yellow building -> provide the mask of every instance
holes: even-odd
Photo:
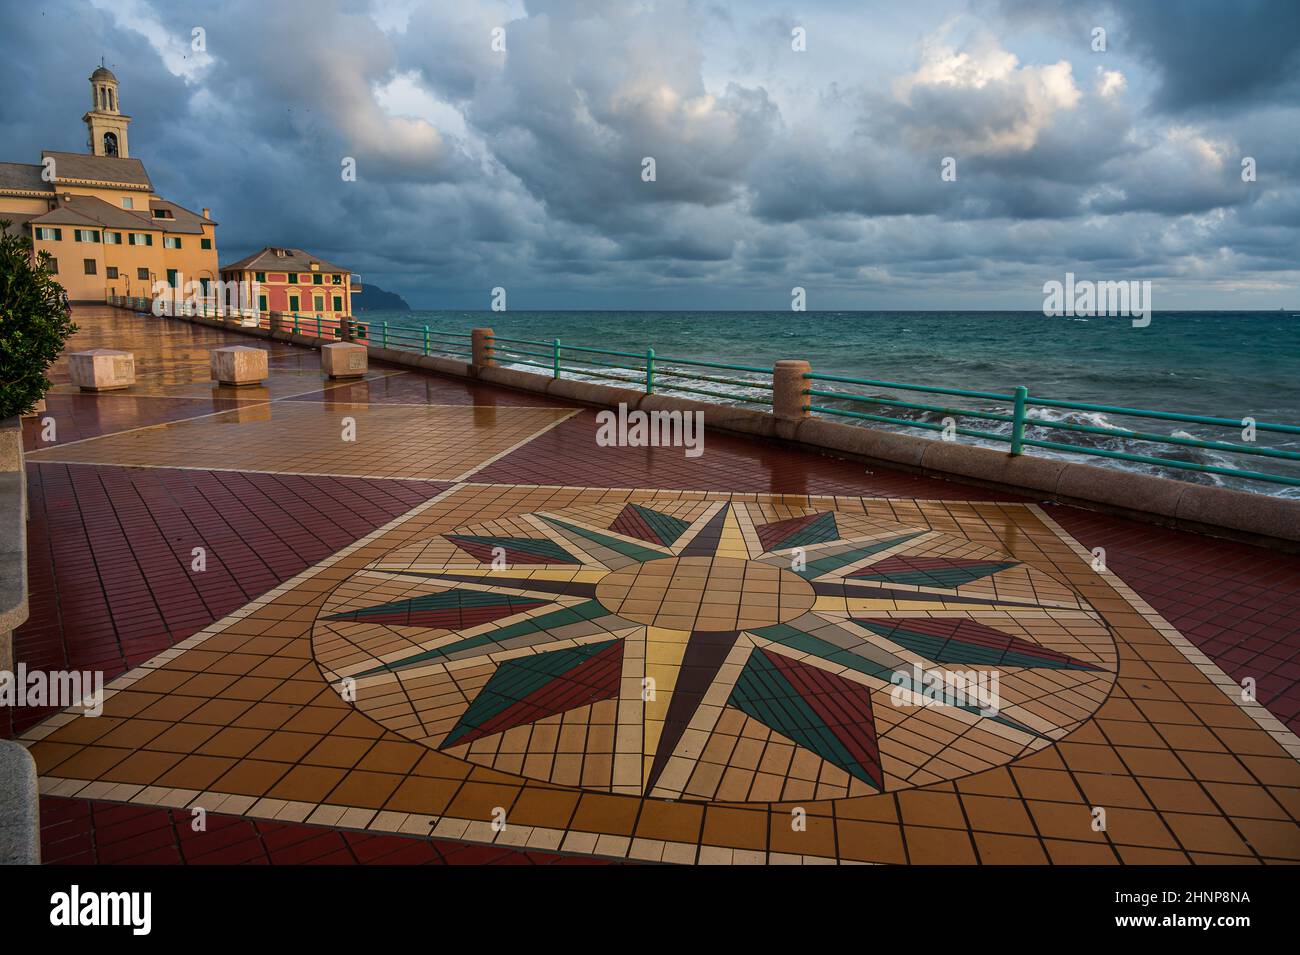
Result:
[[[73,302],[103,302],[108,295],[151,297],[157,281],[183,292],[185,284],[197,281],[205,290],[219,277],[215,226],[206,207],[199,214],[158,196],[141,161],[129,156],[128,129],[131,118],[121,112],[117,78],[103,66],[91,74],[92,108],[82,116],[89,132],[88,154],[44,150],[40,164],[0,162],[0,219],[11,220],[10,230],[30,237],[35,251],[49,251],[59,280]]]

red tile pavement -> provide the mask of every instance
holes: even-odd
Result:
[[[143,865],[204,864],[405,864],[483,865],[614,864],[605,860],[412,837],[337,830],[318,826],[273,822],[213,814],[206,816],[206,831],[194,832],[192,815],[185,809],[170,809],[55,797],[41,797],[42,858],[46,864],[139,864]]]
[[[31,619],[16,635],[16,659],[41,668],[99,668],[108,678],[143,661],[418,504],[446,486],[440,483],[51,464],[29,465]],[[1235,678],[1256,677],[1261,701],[1295,730],[1300,726],[1300,558],[1066,507],[1052,507],[1050,514],[1087,547],[1105,546],[1110,568]],[[1032,500],[757,442],[708,434],[703,457],[688,459],[679,448],[595,448],[595,410],[586,410],[473,476],[479,482],[990,500]],[[47,861],[226,862],[568,862],[582,859],[212,816],[207,834],[191,833],[187,812],[48,798],[43,801]],[[473,383],[403,372],[392,377],[301,396],[301,400],[358,399],[381,403],[543,405],[551,399]],[[65,405],[59,423],[82,436],[215,411],[211,399],[96,399],[73,395],[50,398]],[[0,723],[0,734],[10,735],[47,715],[25,711],[21,720]],[[190,572],[191,548],[208,548],[208,571]],[[284,354],[277,361],[307,361],[303,356]]]
[[[1086,548],[1105,547],[1107,568],[1121,578],[1235,680],[1255,678],[1257,699],[1294,732],[1300,733],[1300,556],[1284,554],[1247,545],[1124,520],[1072,507],[1050,508],[1051,516]]]
[[[29,621],[15,633],[15,659],[32,667],[104,670],[106,680],[138,664],[346,546],[448,486],[442,483],[53,464],[29,464]],[[44,718],[49,712],[24,708],[17,717],[5,709],[0,732],[8,736]],[[192,548],[205,547],[208,567],[201,573],[191,571]]]
[[[105,396],[51,393],[46,396],[46,412],[23,420],[24,451],[33,451],[116,432],[234,409],[242,403],[238,400],[212,397],[192,398],[165,398],[112,395]],[[55,420],[54,440],[47,442],[43,420],[50,416]]]
[[[1235,679],[1256,678],[1258,700],[1294,731],[1300,731],[1300,557],[1070,507],[1054,506],[1050,514],[1087,547],[1105,546],[1110,568]],[[474,475],[475,482],[748,491],[976,500],[1028,500],[968,485],[876,468],[752,440],[707,435],[704,455],[689,460],[680,448],[600,448],[595,456],[595,411],[585,411]]]
[[[1029,499],[969,485],[873,467],[753,439],[706,434],[702,456],[686,458],[683,448],[598,447],[595,442],[597,427],[595,410],[587,409],[472,476],[474,482],[491,483],[819,494],[961,500],[1020,501]]]
[[[334,386],[328,389],[295,396],[285,400],[310,401],[368,402],[378,404],[444,404],[513,407],[573,407],[572,402],[561,402],[543,395],[497,387],[461,379],[439,377],[417,373],[403,373],[380,378]]]

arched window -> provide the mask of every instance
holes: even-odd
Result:
[[[115,133],[111,132],[105,132],[103,139],[104,156],[116,157],[118,154],[118,141]]]
[[[106,88],[108,107],[109,111],[115,110],[113,89],[109,88]]]

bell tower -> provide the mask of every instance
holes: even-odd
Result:
[[[129,157],[127,131],[131,118],[121,113],[118,92],[118,81],[112,72],[102,65],[89,78],[92,91],[92,108],[82,116],[89,130],[89,149],[92,155],[125,158]]]

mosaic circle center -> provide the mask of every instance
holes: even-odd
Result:
[[[605,608],[623,618],[656,627],[681,630],[730,631],[773,625],[795,619],[810,610],[817,599],[812,586],[796,573],[770,564],[735,558],[705,556],[652,560],[608,574],[597,586],[596,597]]]

